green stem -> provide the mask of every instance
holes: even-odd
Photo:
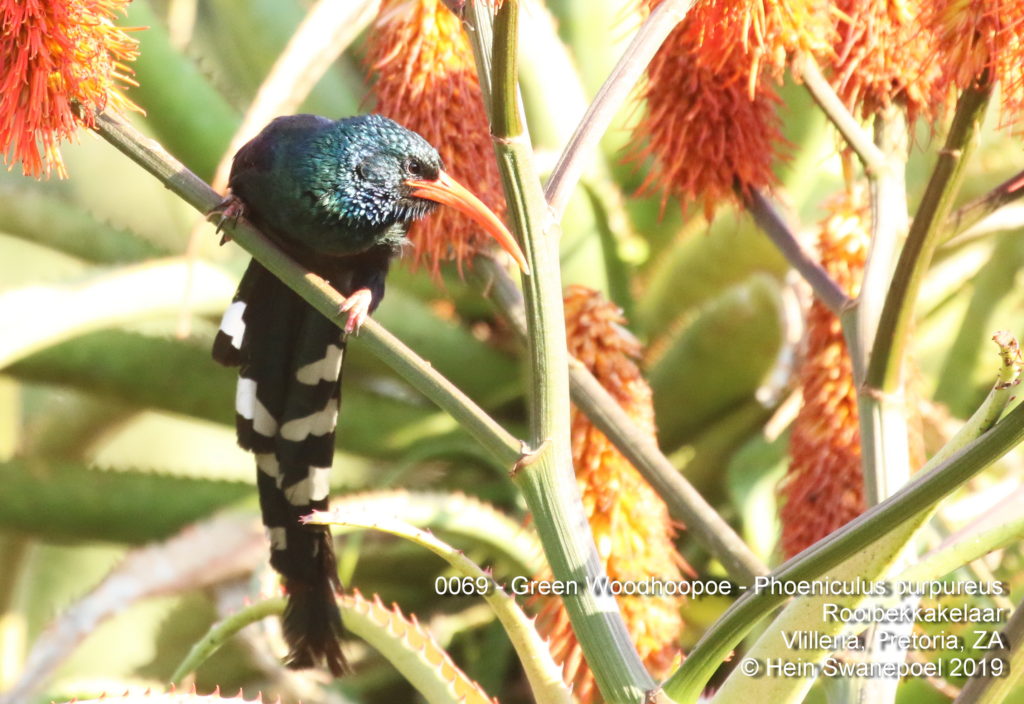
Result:
[[[1024,440],[1024,405],[1019,405],[990,431],[929,470],[921,472],[898,492],[834,533],[786,562],[771,574],[777,581],[805,581],[819,578],[837,565],[924,511],[929,509]],[[711,676],[729,654],[759,621],[785,601],[787,597],[764,590],[750,590],[734,603],[697,644],[683,664],[664,685],[665,694],[684,704],[695,702]]]
[[[960,207],[949,216],[944,224],[944,233],[943,240],[946,241],[974,225],[1003,207],[1019,199],[1024,196],[1024,171],[1021,171],[986,194]]]
[[[964,91],[959,100],[951,127],[909,232],[882,310],[865,379],[867,385],[884,393],[898,388],[909,328],[917,295],[941,234],[963,176],[963,166],[991,94],[991,82],[983,78],[978,84]]]
[[[357,339],[414,387],[450,414],[505,466],[512,466],[522,457],[522,442],[514,437],[441,374],[372,319],[367,319]],[[105,113],[97,116],[96,129],[99,134],[200,212],[208,212],[222,199],[208,185],[165,151],[159,144],[146,138],[125,121],[115,116]],[[307,271],[284,253],[271,241],[246,222],[241,220],[229,228],[232,239],[322,313],[341,327],[343,322],[337,313],[343,297],[321,278]]]
[[[813,257],[809,256],[785,221],[762,192],[757,189],[751,189],[749,194],[745,194],[738,188],[737,193],[744,202],[745,207],[759,227],[772,241],[794,269],[805,279],[821,302],[827,306],[832,313],[838,316],[852,302],[837,283]]]
[[[575,633],[606,702],[641,702],[657,687],[641,662],[613,597],[597,595],[586,586],[605,574],[587,522],[573,468],[570,442],[568,360],[558,254],[558,231],[550,215],[532,161],[532,150],[518,113],[515,65],[518,2],[504,2],[494,23],[486,2],[476,1],[467,6],[470,35],[480,70],[492,64],[496,71],[480,84],[491,100],[510,100],[492,115],[492,129],[499,166],[505,188],[509,222],[520,237],[532,274],[524,279],[530,365],[530,441],[535,452],[522,461],[513,476],[528,505],[555,579],[560,583],[577,585],[577,591],[562,598]],[[488,40],[494,30],[493,46]]]
[[[491,83],[491,101],[492,131],[495,136],[512,136],[521,135],[524,131],[523,122],[520,116],[517,87],[518,73],[518,8],[500,10],[495,17],[492,59],[492,81],[497,79],[497,84]]]
[[[822,73],[820,68],[810,55],[804,55],[794,64],[794,68],[813,99],[841,134],[846,142],[862,161],[868,173],[881,173],[890,166],[885,153],[874,144],[869,133],[864,130],[855,117],[847,108]]]
[[[233,636],[243,628],[251,624],[256,623],[267,617],[282,614],[285,607],[285,598],[279,597],[264,600],[247,606],[216,624],[199,640],[191,648],[169,679],[171,683],[180,684],[185,677],[192,673],[218,650]]]
[[[896,108],[876,117],[876,136],[878,147],[886,157],[889,168],[878,171],[868,171],[871,208],[871,241],[859,296],[841,319],[851,358],[855,382],[862,391],[857,398],[863,473],[867,506],[874,506],[904,484],[909,476],[909,450],[905,411],[899,394],[882,395],[863,388],[863,382],[868,364],[868,354],[873,345],[886,294],[890,287],[893,270],[907,226],[905,163],[907,128],[905,118]]]
[[[894,108],[887,113],[876,118],[876,133],[877,147],[885,156],[888,168],[866,171],[870,187],[871,221],[870,244],[858,297],[843,319],[843,327],[852,360],[855,381],[859,385],[863,383],[868,363],[868,355],[873,345],[885,295],[889,289],[893,271],[907,226],[907,214],[905,172],[908,134],[906,120],[898,110]]]
[[[894,105],[875,115],[875,145],[885,157],[887,168],[865,168],[870,187],[871,221],[871,239],[859,295],[853,308],[854,325],[843,328],[848,340],[853,340],[850,351],[856,386],[862,473],[866,506],[871,507],[886,499],[907,482],[910,476],[910,454],[906,404],[901,388],[884,394],[868,388],[863,383],[869,362],[868,353],[875,344],[879,321],[887,294],[891,287],[893,272],[908,226],[908,208],[906,192],[906,163],[908,151],[908,124],[902,110]],[[892,691],[887,680],[868,680],[857,678],[844,678],[829,684],[853,700],[892,702]],[[871,628],[866,636],[867,657],[882,661],[896,654],[879,652],[879,630]],[[918,527],[916,522],[889,536],[894,543],[902,542],[902,536],[910,536]]]
[[[768,569],[742,540],[680,473],[660,449],[636,425],[595,379],[584,365],[569,359],[570,398],[589,416],[591,420],[628,458],[667,503],[672,517],[686,525],[691,534],[721,562],[734,580],[749,585],[756,575],[768,573]],[[682,17],[690,3],[663,3],[648,19],[590,107],[587,115],[574,133],[548,186],[547,196],[555,202],[568,197],[569,190],[579,171],[586,144],[595,144],[646,64],[638,61],[645,55],[647,62]],[[506,271],[488,257],[478,257],[477,268],[484,271],[484,283],[523,342],[527,341],[525,313],[522,294]],[[506,95],[506,90],[493,90],[489,73],[490,57],[485,51],[487,28],[477,28],[477,45],[485,49],[476,53],[483,95]],[[515,86],[508,75],[499,78],[506,86]],[[670,17],[669,11],[680,13]]]
[[[639,471],[666,503],[673,518],[686,526],[687,533],[723,564],[732,580],[743,585],[751,585],[755,576],[769,573],[767,567],[661,451],[656,442],[640,429],[582,362],[574,358],[569,358],[570,398]],[[475,265],[485,273],[486,282],[493,299],[523,342],[528,338],[522,295],[506,271],[491,258],[480,257]]]
[[[612,121],[664,41],[687,13],[695,0],[663,0],[645,21],[602,86],[561,155],[547,183],[546,196],[556,221],[560,221],[573,189],[580,178],[589,156],[596,148]]]

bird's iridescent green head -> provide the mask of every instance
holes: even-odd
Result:
[[[337,121],[317,138],[316,186],[312,191],[321,207],[347,224],[362,229],[386,227],[397,223],[406,224],[427,214],[437,206],[436,202],[413,195],[414,188],[406,182],[419,179],[436,180],[443,169],[441,158],[435,149],[419,135],[380,115],[370,114]]]
[[[525,257],[512,236],[498,217],[474,195],[445,172],[438,152],[421,136],[380,115],[370,114],[330,123],[314,138],[309,162],[304,168],[309,170],[299,182],[312,185],[309,189],[324,220],[333,219],[353,231],[383,231],[404,233],[405,226],[433,210],[438,203],[452,207],[469,216],[511,254],[525,273],[529,271]]]

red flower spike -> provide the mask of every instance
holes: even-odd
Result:
[[[24,174],[38,177],[56,172],[61,178],[67,176],[58,145],[72,138],[78,126],[93,127],[96,113],[105,109],[121,112],[138,108],[120,93],[120,86],[135,84],[125,63],[137,56],[137,42],[111,23],[112,18],[123,11],[129,0],[0,0],[0,62],[0,146],[7,164],[21,163]]]

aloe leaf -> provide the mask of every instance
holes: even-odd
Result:
[[[376,596],[371,602],[356,592],[342,600],[345,624],[355,634],[366,641],[385,656],[430,704],[464,703],[493,704],[493,700],[473,681],[464,674],[418,622],[415,617],[406,618],[395,604],[388,610]]]
[[[638,298],[635,322],[640,331],[651,337],[675,326],[681,315],[702,305],[707,305],[760,271],[780,277],[789,268],[781,254],[747,217],[730,212],[720,214],[706,232],[701,230],[701,221],[697,218],[679,232],[671,243],[653,259],[643,296]]]
[[[182,340],[115,329],[88,333],[37,352],[14,363],[7,371],[15,377],[26,381],[52,385],[60,385],[142,407],[156,408],[229,424],[233,422],[234,372],[216,364],[210,356],[208,345],[193,339]]]
[[[0,233],[0,295],[19,286],[40,284],[46,282],[56,282],[82,276],[91,270],[90,266],[81,260],[51,248],[31,241]]]
[[[21,436],[20,446],[14,451],[0,457],[46,457],[54,459],[72,459],[85,457],[90,448],[111,429],[116,429],[133,417],[138,409],[109,399],[101,399],[66,388],[62,393],[54,393],[52,388],[18,383],[18,412],[25,429]]]
[[[762,433],[750,440],[735,453],[728,464],[726,483],[731,505],[736,507],[737,513],[741,520],[742,536],[760,558],[768,563],[775,549],[775,543],[780,532],[778,513],[777,488],[788,463],[788,432],[770,442]]]
[[[413,349],[486,409],[520,395],[519,364],[517,360],[501,353],[477,339],[464,327],[440,317],[422,301],[401,290],[389,289],[388,294],[374,317],[391,330]]]
[[[60,541],[89,539],[136,543],[163,538],[222,507],[255,495],[253,486],[247,483],[186,479],[147,472],[99,470],[76,461],[33,459],[13,459],[0,463],[0,481],[6,489],[0,493],[0,527],[44,539]]]
[[[118,330],[109,330],[84,335],[38,352],[12,365],[8,371],[17,378],[47,384],[59,384],[123,402],[188,415],[229,425],[234,425],[235,371],[217,365],[209,355],[209,343],[205,340],[179,340]],[[343,411],[339,417],[338,437],[340,445],[351,453],[373,457],[399,458],[416,443],[426,438],[463,432],[446,415],[427,405],[400,386],[404,396],[384,395],[373,378],[359,371],[358,354],[353,354],[344,385]],[[394,378],[387,377],[387,386],[395,388]]]
[[[263,700],[261,695],[255,699],[248,699],[240,694],[236,696],[222,696],[219,692],[208,695],[202,695],[194,693],[155,693],[147,691],[142,693],[104,694],[94,699],[81,699],[77,698],[60,704],[262,704]]]
[[[176,313],[181,309],[183,288],[191,281],[192,303],[195,310],[210,313],[223,309],[231,299],[235,284],[222,270],[199,262],[190,265],[183,259],[167,259],[103,272],[84,281],[58,286],[27,286],[0,294],[0,327],[7,331],[0,341],[0,368],[5,366],[38,350],[81,334],[103,328]]]
[[[673,452],[673,458],[680,458],[678,465],[689,480],[707,501],[717,505],[726,498],[727,490],[721,479],[721,468],[728,465],[730,459],[741,445],[759,432],[770,418],[771,409],[755,398],[749,398],[730,410],[726,414],[710,423],[684,445]]]
[[[387,515],[352,509],[346,511],[336,508],[329,511],[316,511],[308,521],[312,523],[378,530],[404,538],[440,556],[473,585],[472,589],[486,600],[505,629],[519,657],[532,689],[535,700],[540,704],[556,703],[569,704],[572,700],[569,690],[562,680],[561,667],[556,664],[546,643],[536,631],[533,621],[524,614],[516,603],[490,575],[470,560],[461,552],[428,533]]]
[[[1,704],[19,704],[44,685],[54,671],[97,626],[129,605],[149,597],[177,593],[207,585],[251,571],[265,560],[265,540],[262,529],[253,517],[226,514],[194,526],[164,542],[132,551],[102,582],[64,611],[34,642],[17,682],[0,697]]]
[[[333,511],[338,515],[345,515],[349,512],[371,515],[392,516],[413,526],[452,535],[478,543],[484,543],[513,560],[524,574],[533,574],[538,572],[543,563],[541,546],[535,534],[525,529],[520,521],[513,520],[490,505],[475,498],[461,493],[421,492],[397,490],[353,494],[332,502]]]
[[[140,54],[133,66],[139,86],[132,89],[131,96],[147,113],[146,123],[156,134],[163,146],[206,180],[211,177],[240,120],[240,113],[232,108],[193,62],[172,46],[164,24],[147,3],[132,3],[128,8],[125,24],[149,28],[137,35],[140,43]]]
[[[93,215],[50,190],[26,187],[0,186],[0,231],[44,245],[89,262],[108,264],[126,263],[168,255],[169,251],[132,232],[99,221]]]
[[[752,397],[773,365],[780,342],[778,285],[772,277],[761,274],[713,299],[679,331],[652,345],[648,370],[648,379],[654,391],[655,408],[662,446],[670,451],[705,427]]]
[[[388,610],[376,596],[371,602],[355,591],[340,598],[339,603],[346,628],[378,650],[430,704],[494,704],[484,692],[460,670],[415,618],[406,618],[396,606]],[[263,601],[245,608],[217,624],[191,650],[172,676],[172,681],[179,681],[197,668],[228,639],[244,627],[268,616],[282,614],[286,603],[284,597]]]
[[[204,21],[196,27],[196,39],[203,52],[219,70],[218,81],[237,104],[244,104],[255,94],[298,29],[309,6],[292,0],[219,0],[204,6]],[[335,118],[358,113],[365,93],[361,72],[342,57],[319,79],[315,89],[304,103],[303,110]]]

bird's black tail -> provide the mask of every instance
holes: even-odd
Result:
[[[340,392],[340,377],[345,344],[341,330],[254,260],[249,266],[214,342],[213,357],[222,364],[240,367],[236,401],[236,422],[239,444],[255,454],[262,516],[271,541],[271,564],[282,576],[289,600],[283,618],[283,632],[290,649],[286,664],[294,669],[326,665],[336,677],[347,667],[339,645],[344,631],[335,596],[341,591],[330,532],[326,526],[304,525],[299,519],[315,510],[326,510]]]

